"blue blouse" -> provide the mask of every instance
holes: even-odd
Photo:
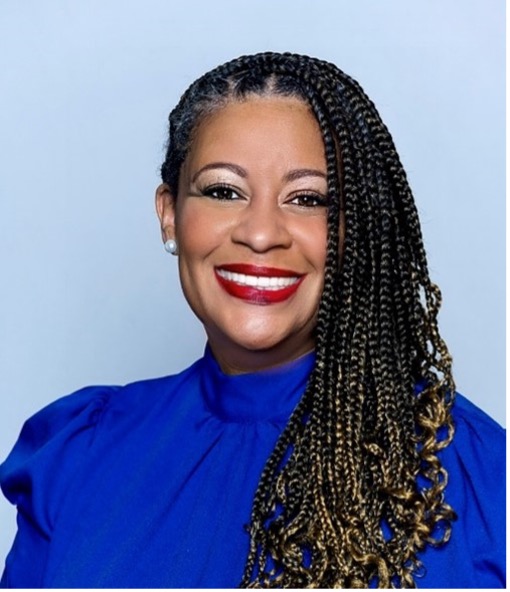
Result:
[[[18,531],[1,580],[3,587],[98,587],[236,587],[240,583],[250,540],[243,527],[249,520],[253,497],[264,464],[303,392],[315,359],[312,353],[282,367],[252,374],[224,375],[207,347],[204,357],[178,375],[134,383],[123,387],[89,387],[54,402],[27,421],[12,452],[0,467],[0,482],[5,496],[18,507]],[[421,556],[426,572],[417,582],[419,587],[501,587],[505,585],[505,526],[504,429],[459,394],[454,407],[456,434],[453,444],[440,454],[450,476],[446,497],[458,514],[449,544],[439,549],[427,548]]]

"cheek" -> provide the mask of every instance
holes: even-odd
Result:
[[[189,199],[183,198],[186,200],[176,212],[176,235],[179,247],[180,258],[186,260],[191,260],[203,257],[213,250],[221,240],[223,232],[223,228],[220,222],[209,209],[202,207],[198,200]]]
[[[327,223],[325,217],[311,220],[306,224],[297,226],[294,230],[294,236],[296,241],[300,245],[300,249],[304,255],[317,271],[324,273],[327,247]]]

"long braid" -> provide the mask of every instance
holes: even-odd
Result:
[[[436,454],[454,437],[450,411],[454,389],[450,357],[436,325],[441,293],[430,280],[417,212],[404,171],[390,135],[371,101],[356,82],[328,62],[293,54],[264,53],[235,59],[202,76],[187,90],[170,116],[170,138],[161,176],[176,196],[180,170],[202,117],[234,101],[244,100],[254,95],[298,97],[309,105],[320,126],[324,142],[328,182],[328,237],[324,284],[316,325],[316,362],[305,392],[266,463],[255,494],[249,526],[250,546],[241,587],[389,587],[412,587],[420,563],[416,554],[427,544],[435,545],[448,540],[454,512],[443,500],[447,476]]]

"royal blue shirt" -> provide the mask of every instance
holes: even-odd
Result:
[[[243,527],[249,520],[253,497],[264,464],[302,394],[314,362],[313,353],[277,369],[235,376],[223,374],[208,348],[203,358],[178,375],[135,383],[122,387],[89,387],[54,402],[27,421],[14,448],[0,468],[0,482],[5,496],[18,507],[18,532],[6,562],[1,584],[6,587],[236,587],[240,583],[250,540]],[[453,410],[457,433],[452,444],[440,455],[450,477],[445,497],[458,514],[449,543],[440,549],[428,548],[421,555],[426,574],[416,582],[419,587],[502,587],[505,583],[505,527],[504,430],[459,394]]]

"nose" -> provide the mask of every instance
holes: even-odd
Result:
[[[254,197],[242,212],[233,229],[231,236],[234,243],[245,245],[254,252],[263,253],[276,248],[289,248],[292,243],[292,235],[288,226],[286,215],[273,196],[261,196]]]

